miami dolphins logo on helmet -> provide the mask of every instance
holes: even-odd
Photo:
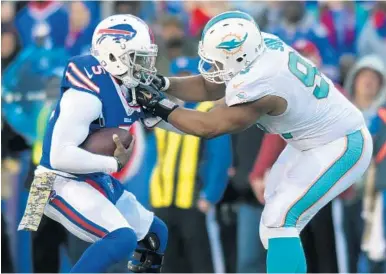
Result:
[[[102,35],[97,39],[97,44],[99,44],[107,37],[113,37],[113,42],[114,40],[117,44],[122,39],[128,41],[135,37],[137,33],[137,32],[131,25],[127,24],[120,24],[104,29],[100,29],[97,33]]]
[[[226,52],[225,53],[233,55],[234,54],[240,51],[243,44],[246,40],[248,36],[248,33],[246,33],[242,39],[239,35],[230,33],[223,38],[221,43],[220,44],[216,46],[216,48],[221,49],[222,49]]]

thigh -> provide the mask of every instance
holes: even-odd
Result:
[[[124,191],[123,193],[116,203],[116,207],[126,220],[129,225],[133,228],[137,236],[138,241],[142,240],[148,232],[153,221],[154,213],[146,209],[139,203],[134,195],[128,191]]]
[[[313,216],[326,204],[346,189],[365,172],[369,164],[371,158],[372,142],[367,130],[359,131],[320,147],[306,151],[298,152],[291,152],[288,156],[292,153],[294,153],[293,162],[286,164],[282,170],[283,174],[281,180],[272,192],[267,197],[262,219],[264,225],[268,227],[296,227],[300,232]],[[291,157],[286,157],[289,162]]]
[[[123,227],[130,227],[126,220],[115,206],[103,195],[97,190],[87,183],[80,181],[76,181],[61,177],[58,177],[55,182],[50,200],[45,209],[45,215],[54,220],[60,223],[73,234],[83,240],[89,242],[94,242],[103,237],[108,233]]]

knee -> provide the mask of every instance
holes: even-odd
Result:
[[[122,228],[120,228],[113,231],[107,234],[103,239],[110,240],[108,241],[113,241],[115,244],[115,249],[120,250],[120,249],[125,250],[129,250],[134,251],[136,247],[137,243],[137,238],[135,233],[133,229],[126,227]]]
[[[161,219],[156,216],[154,216],[154,218],[149,230],[149,232],[147,236],[144,238],[147,238],[149,234],[153,233],[154,234],[155,234],[159,242],[158,248],[155,250],[162,252],[162,253],[165,251],[167,243],[168,237],[168,229],[166,225]]]
[[[260,239],[265,249],[268,249],[268,242],[270,238],[293,237],[299,237],[299,233],[296,227],[269,227],[264,224],[263,220],[261,220],[259,228]]]

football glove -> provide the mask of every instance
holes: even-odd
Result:
[[[169,88],[170,84],[170,82],[168,78],[163,76],[159,74],[157,74],[154,78],[151,84],[155,86],[158,90],[163,92],[167,90]]]
[[[178,105],[167,98],[162,92],[158,90],[154,84],[148,85],[139,84],[135,89],[135,95],[137,103],[152,114],[161,118],[166,121],[171,112],[178,108]]]

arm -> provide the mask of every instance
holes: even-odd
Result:
[[[172,125],[171,124],[164,121],[161,121],[161,122],[157,124],[157,127],[165,130],[180,134],[184,135],[185,133],[176,128]]]
[[[50,159],[52,167],[61,171],[73,173],[81,173],[104,172],[109,173],[117,171],[117,161],[112,157],[93,154],[78,147],[87,137],[89,133],[89,127],[92,122],[99,117],[102,110],[102,105],[98,98],[93,95],[75,90],[76,89],[69,89],[64,94],[60,103],[60,113],[53,130],[51,146]]]
[[[205,142],[205,148],[204,153],[205,163],[203,173],[203,188],[200,196],[212,204],[216,204],[221,198],[224,192],[228,182],[228,178],[227,171],[230,168],[232,160],[231,153],[231,139],[230,135],[224,135]]]
[[[211,138],[228,133],[233,133],[241,131],[253,125],[260,116],[271,111],[271,99],[269,95],[256,101],[232,106],[228,107],[224,102],[219,104],[208,112],[200,112],[179,107],[173,110],[167,118],[168,122],[178,129],[188,134],[207,138]]]
[[[214,101],[220,99],[225,96],[225,84],[217,84],[211,83],[207,81],[200,75],[195,76],[181,77],[176,77],[166,78],[170,81],[170,85],[165,92],[180,99],[184,101],[192,101],[197,102],[210,101]]]

